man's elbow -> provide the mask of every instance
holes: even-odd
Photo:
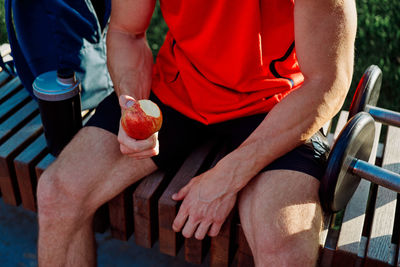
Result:
[[[342,107],[348,93],[351,84],[352,76],[352,72],[340,70],[341,71],[335,71],[330,73],[330,75],[318,75],[305,80],[305,83],[313,84],[312,88],[316,90],[314,93],[319,96],[318,105],[316,106],[318,110],[318,114],[322,117],[326,119],[330,119],[338,113]]]
[[[324,97],[324,101],[330,110],[330,116],[333,116],[338,113],[341,109],[343,105],[351,85],[352,77],[352,69],[349,73],[349,71],[340,70],[333,78],[326,83],[329,84],[328,89],[325,93]]]

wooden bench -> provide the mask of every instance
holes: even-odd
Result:
[[[187,262],[199,264],[204,261],[205,255],[209,254],[209,266],[228,266],[234,264],[238,266],[249,266],[253,265],[251,253],[239,223],[237,212],[233,211],[223,226],[218,236],[200,241],[193,239],[186,239],[171,230],[172,223],[180,204],[171,199],[171,195],[176,192],[194,176],[213,166],[224,154],[225,144],[219,140],[212,140],[201,146],[190,155],[178,170],[158,171],[128,188],[97,211],[95,219],[96,231],[104,231],[109,227],[113,236],[118,239],[127,240],[133,235],[136,243],[144,247],[151,247],[158,240],[161,252],[175,256],[182,247]],[[400,207],[397,207],[397,193],[363,181],[345,211],[326,216],[326,224],[321,234],[321,251],[319,259],[320,266],[363,266],[388,266],[399,265],[399,243]],[[0,72],[0,191],[4,202],[15,206],[22,203],[22,207],[36,212],[36,187],[38,177],[55,159],[47,150],[37,105],[26,92],[17,77],[11,77],[4,72]],[[377,125],[378,131],[370,161],[400,173],[400,128]],[[344,110],[340,115],[335,131],[329,134],[329,138],[332,142],[347,120],[347,114]],[[381,128],[388,128],[384,144],[379,144],[379,133]],[[93,111],[86,111],[83,115],[84,123],[91,115]]]

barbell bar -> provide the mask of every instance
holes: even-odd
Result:
[[[365,161],[357,159],[353,159],[353,161],[350,170],[355,174],[371,182],[400,193],[400,174],[391,171],[377,166]]]
[[[394,126],[400,127],[400,113],[390,110],[382,108],[369,105],[366,105],[365,110],[367,112],[375,119],[375,121]]]

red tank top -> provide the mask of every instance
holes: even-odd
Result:
[[[296,57],[294,43],[294,29],[293,16],[294,0],[161,0],[161,9],[165,20],[169,28],[165,41],[159,52],[154,69],[153,82],[153,91],[162,102],[189,117],[205,124],[211,124],[239,117],[268,112],[271,108],[290,92],[300,86],[304,79],[300,71]]]

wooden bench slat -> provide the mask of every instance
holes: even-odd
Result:
[[[158,227],[157,204],[158,200],[166,186],[167,176],[165,172],[159,170],[145,178],[143,180],[138,186],[133,194],[134,208],[134,221],[135,229],[134,233],[135,239],[135,243],[146,248],[151,248],[158,237]]]
[[[319,260],[320,262],[320,266],[329,267],[327,266],[332,266],[336,251],[337,243],[339,237],[342,220],[344,214],[344,210],[342,210],[332,214],[331,217],[330,223],[328,229],[327,237],[326,238],[324,248],[321,255]]]
[[[12,56],[8,54],[9,55],[5,55],[3,58],[4,62],[7,63],[8,61],[12,61],[13,60]]]
[[[370,235],[372,226],[372,222],[375,210],[375,204],[377,192],[377,185],[374,184],[364,179],[363,178],[361,182],[365,185],[363,186],[368,185],[367,199],[363,215],[364,219],[361,236],[361,239],[359,243],[357,254],[356,264],[363,262],[365,258],[367,251],[368,240]],[[376,133],[373,146],[369,160],[370,164],[377,164],[379,160],[381,164],[382,153],[380,156],[380,159],[378,159],[379,150],[380,146],[383,147],[383,143],[379,143],[379,136],[381,133],[382,128],[382,124],[378,123],[375,123]],[[354,205],[358,205],[355,202]]]
[[[133,211],[133,201],[132,197],[134,189],[134,185],[127,188],[121,193],[116,196],[108,202],[108,208],[110,224],[111,233],[112,237],[120,240],[127,241],[132,234],[134,230]]]
[[[339,117],[334,133],[334,140],[336,140],[338,136],[344,127],[347,122],[349,118],[348,119],[349,114],[348,111],[341,111]]]
[[[20,202],[20,198],[17,185],[16,175],[13,163],[13,160],[16,156],[19,153],[33,140],[42,132],[42,126],[40,116],[37,116],[27,124],[0,146],[0,186],[2,193],[5,204],[6,203],[14,205],[18,205]]]
[[[7,72],[3,71],[0,71],[0,87],[2,86],[11,79],[11,74],[10,76]]]
[[[222,227],[219,234],[215,237],[211,237],[210,256],[210,267],[225,267],[230,266],[234,256],[236,247],[236,243],[232,241],[236,239],[234,234],[236,223],[235,225],[234,215],[235,211],[233,210],[227,218]]]
[[[377,199],[375,205],[375,212],[373,220],[371,235],[369,241],[366,262],[366,266],[372,266],[377,261],[391,265],[395,264],[395,255],[396,253],[395,248],[398,244],[392,244],[391,239],[394,223],[397,197],[397,193],[393,191],[380,186],[379,185]],[[389,126],[385,144],[385,149],[382,162],[382,167],[398,173],[400,173],[400,128]]]
[[[352,260],[356,260],[356,255],[364,255],[366,248],[366,237],[362,236],[364,222],[371,182],[361,178],[361,181],[353,196],[346,207],[337,244],[337,250],[335,253],[335,266],[339,264],[339,262],[348,262]],[[381,128],[381,123],[375,123],[375,137],[369,161],[371,164],[375,164],[377,150]],[[343,257],[343,259],[339,258]]]
[[[38,107],[37,103],[33,100],[31,100],[14,114],[2,123],[0,125],[0,144],[1,144],[12,135],[19,129],[36,115],[39,113]]]
[[[0,115],[0,120],[4,120],[9,115],[16,111],[31,99],[28,93],[24,90],[19,90],[17,93],[5,101],[1,104]]]
[[[332,124],[332,120],[330,120],[324,124],[322,128],[322,133],[326,136],[328,136],[329,132],[330,134]]]
[[[0,56],[4,57],[5,56],[10,54],[11,52],[11,48],[9,43],[3,43],[5,44],[1,44],[0,47]]]
[[[182,235],[175,233],[172,229],[172,224],[178,210],[178,203],[171,198],[174,193],[176,193],[192,179],[197,174],[213,147],[215,142],[209,142],[193,152],[185,161],[164,192],[158,202],[159,230],[160,251],[165,254],[176,256],[179,247],[181,243]]]
[[[82,125],[85,125],[94,114],[95,113],[95,109],[88,109],[90,110],[86,110],[82,111],[81,116],[82,114]]]
[[[325,250],[324,246],[328,232],[331,221],[332,215],[324,212],[323,214],[323,218],[321,231],[319,237],[319,246],[318,259],[317,266],[324,266],[320,264],[322,263],[324,253],[326,253],[326,248]],[[333,133],[332,135],[332,141],[333,139]]]
[[[35,171],[35,167],[38,162],[47,154],[47,147],[45,138],[43,133],[33,142],[22,152],[14,159],[14,165],[20,193],[23,207],[26,209],[36,212],[37,211],[36,200],[36,195],[37,177]]]
[[[109,229],[110,225],[109,216],[109,212],[108,203],[107,203],[103,205],[95,212],[94,219],[93,228],[95,232],[102,233],[103,233]]]
[[[360,244],[357,256],[357,262],[364,262],[367,252],[368,241],[371,234],[372,224],[373,219],[375,211],[375,204],[377,196],[378,187],[375,183],[371,183],[369,193],[366,209],[364,223],[362,231],[362,235]]]
[[[206,236],[205,240],[198,240],[195,238],[188,238],[190,239],[185,238],[185,261],[195,264],[201,264],[204,258],[207,253],[211,243],[210,237]],[[214,167],[228,152],[228,148],[225,143],[221,143],[221,145],[210,166],[208,167],[210,168]],[[214,238],[214,243],[218,242],[218,237]],[[224,249],[229,250],[229,246]],[[228,225],[225,227],[233,227]],[[225,263],[228,264],[229,260]]]
[[[337,227],[338,222],[340,224],[337,220],[337,215],[334,214],[329,225],[321,231],[320,236],[320,245],[324,247],[321,254],[319,259],[321,266],[331,266],[336,248],[337,240],[339,234],[340,228]],[[337,138],[340,133],[347,122],[348,118],[348,111],[341,111],[339,116],[333,136],[331,146]]]
[[[230,216],[221,228],[219,235],[210,239],[207,235],[204,240],[198,240],[194,238],[189,239],[185,238],[185,259],[189,262],[195,264],[201,264],[211,244],[212,247],[212,252],[210,258],[210,266],[228,266],[231,254],[229,242],[230,230],[233,226]],[[222,144],[212,162],[210,168],[214,167],[227,153],[228,151],[226,144]],[[228,243],[226,243],[226,239],[228,239]]]
[[[56,158],[50,154],[47,154],[35,167],[36,177],[37,177],[39,181],[39,179],[43,172],[54,162]]]
[[[194,237],[190,238],[185,238],[185,245],[184,243],[185,248],[184,252],[185,260],[190,263],[195,264],[201,264],[207,253],[209,249],[210,243],[210,237],[206,236],[203,240],[198,240]]]
[[[238,246],[236,254],[236,260],[237,266],[242,266],[251,267],[255,265],[251,250],[247,241],[244,233],[242,228],[240,224],[237,224],[236,233]]]
[[[15,112],[24,105],[31,100],[31,98],[28,93],[24,90],[21,90],[1,104],[0,115],[0,122],[2,122]]]
[[[0,87],[0,104],[1,104],[22,88],[22,85],[20,80],[17,76],[10,81],[6,83],[4,86]]]

